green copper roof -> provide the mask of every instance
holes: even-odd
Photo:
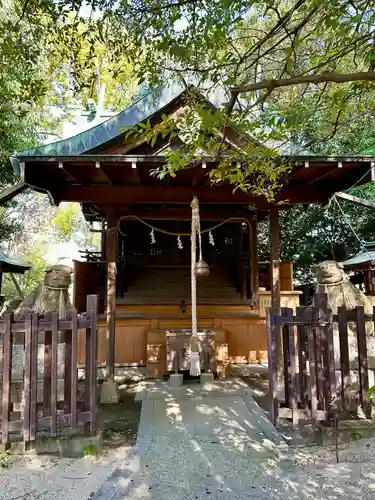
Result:
[[[343,262],[344,267],[349,267],[358,265],[364,263],[368,262],[375,261],[375,242],[364,242],[364,249],[356,255],[353,257]]]
[[[51,157],[79,155],[90,151],[119,136],[124,128],[128,126],[133,126],[151,117],[185,92],[187,90],[181,84],[175,83],[168,86],[158,87],[142,97],[121,112],[105,121],[91,128],[72,137],[23,151],[18,153],[19,156],[51,156]],[[12,160],[13,167],[16,175],[20,176],[20,165],[16,156]]]
[[[31,268],[31,266],[11,259],[5,254],[2,252],[0,252],[0,268],[3,272],[20,273],[24,274],[23,273]]]

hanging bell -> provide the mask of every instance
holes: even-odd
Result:
[[[209,267],[207,263],[201,258],[196,264],[195,267],[195,273],[197,277],[207,277],[210,273]]]

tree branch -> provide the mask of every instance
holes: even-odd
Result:
[[[319,74],[296,76],[291,78],[278,80],[274,79],[265,80],[248,85],[243,86],[231,89],[232,94],[242,93],[265,89],[272,92],[274,89],[309,83],[317,84],[327,82],[338,83],[342,83],[356,81],[375,81],[375,71],[370,72],[341,73],[335,72],[323,72]]]
[[[193,4],[195,4],[197,0],[179,0],[181,1],[172,2],[160,5],[147,7],[139,9],[135,8],[133,12],[140,13],[153,13],[164,10],[171,9],[177,7],[182,7],[186,5]]]

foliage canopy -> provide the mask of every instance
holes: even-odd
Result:
[[[155,174],[172,175],[190,161],[200,157],[203,150],[210,155],[224,158],[213,175],[214,183],[228,178],[236,187],[272,197],[289,165],[274,166],[273,158],[277,153],[375,154],[375,86],[375,49],[374,38],[375,0],[194,0],[57,0],[14,0],[12,15],[0,9],[1,32],[8,34],[0,40],[0,53],[5,62],[6,75],[0,75],[0,133],[0,161],[15,150],[31,145],[36,136],[37,124],[34,111],[48,94],[58,102],[64,101],[64,89],[68,88],[87,99],[100,92],[96,88],[98,70],[109,89],[105,104],[114,109],[129,98],[121,93],[128,82],[163,83],[167,78],[176,79],[187,85],[191,83],[204,92],[221,94],[222,109],[215,113],[195,101],[185,115],[173,120],[165,119],[157,130],[138,129],[152,142],[159,135],[184,136],[187,146],[183,153],[173,150],[168,152],[168,168]],[[340,241],[346,241],[349,254],[359,246],[333,212],[320,207],[295,208],[282,214],[283,241],[291,242],[288,231],[293,231],[295,244],[282,249],[285,258],[297,258],[305,266],[330,254]],[[365,211],[344,204],[345,210],[363,239],[375,238],[374,228],[366,222]],[[242,134],[244,145],[240,153],[231,149],[225,140],[225,130],[229,120]],[[58,91],[50,84],[59,80]],[[363,195],[371,197],[372,192],[362,191]]]
[[[238,187],[271,197],[285,168],[272,168],[274,152],[353,152],[353,138],[359,126],[364,133],[371,133],[374,106],[375,54],[373,31],[375,16],[375,0],[330,0],[145,0],[89,0],[85,2],[73,0],[50,1],[28,0],[23,3],[23,16],[33,19],[37,15],[47,22],[49,47],[60,57],[69,57],[71,62],[70,73],[78,89],[87,86],[101,57],[95,58],[95,47],[104,42],[110,64],[106,65],[107,78],[118,78],[125,61],[131,61],[134,78],[152,85],[164,82],[168,78],[175,78],[187,85],[193,83],[200,90],[222,93],[222,110],[215,114],[200,110],[186,117],[195,135],[182,155],[169,157],[168,171],[160,174],[172,173],[186,165],[186,161],[199,155],[203,146],[212,154],[226,158],[214,174],[217,181],[225,177]],[[217,130],[223,132],[229,120],[244,133],[247,147],[239,154],[225,147],[225,140],[212,140]],[[164,123],[166,129],[179,130],[180,123]],[[242,163],[242,172],[235,171],[230,160]]]

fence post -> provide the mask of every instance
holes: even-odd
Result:
[[[272,423],[276,426],[278,426],[279,422],[278,388],[277,371],[277,329],[275,321],[275,316],[271,308],[267,308],[267,323],[268,345],[268,365],[269,387],[269,394],[271,397],[271,417]]]
[[[72,373],[72,330],[65,330],[64,333],[65,355],[64,364],[64,414],[71,414],[72,409],[71,405],[72,393],[72,381],[71,377]]]
[[[336,380],[335,371],[334,350],[333,333],[332,312],[329,308],[327,294],[317,294],[315,300],[315,304],[319,309],[319,321],[326,323],[327,324],[319,328],[321,336],[321,341],[323,338],[323,347],[322,352],[324,364],[324,398],[326,405],[326,410],[336,394]]]
[[[77,354],[78,352],[78,322],[77,311],[73,311],[71,317],[71,377],[70,375],[71,383],[71,399],[70,403],[71,411],[71,426],[72,432],[76,432],[77,428],[77,402],[78,380]]]
[[[360,395],[361,405],[367,418],[371,418],[371,406],[367,400],[367,392],[369,388],[368,369],[366,338],[366,328],[364,306],[356,306],[356,324],[358,347],[359,376],[360,384]]]
[[[97,368],[96,364],[97,352],[97,324],[98,296],[96,295],[87,295],[86,308],[87,318],[89,322],[89,326],[86,330],[86,345],[85,368],[85,410],[90,412],[90,419],[89,426],[85,426],[86,432],[94,433],[96,430],[97,408]]]
[[[51,436],[53,437],[57,435],[57,394],[58,390],[57,383],[58,359],[58,313],[53,311],[52,316],[52,336],[51,373]]]
[[[342,404],[343,408],[346,408],[346,397],[350,388],[351,384],[350,366],[349,359],[348,337],[347,326],[347,312],[346,308],[342,306],[338,308],[338,327],[339,331],[340,353],[340,359],[341,377],[342,389],[341,393],[342,399]]]
[[[51,390],[52,368],[52,331],[47,329],[44,333],[44,363],[43,386],[43,416],[47,416],[51,415]],[[52,319],[52,313],[47,312],[44,316],[44,320],[48,321]]]
[[[308,402],[309,396],[308,389],[307,362],[308,349],[307,344],[307,340],[306,329],[304,325],[297,325],[297,340],[298,352],[299,374],[299,384],[300,400],[303,408],[306,409],[308,408]],[[297,317],[305,317],[305,307],[296,307],[296,313]]]
[[[311,395],[311,411],[313,423],[316,425],[318,423],[317,404],[317,399],[316,360],[316,349],[315,334],[314,329],[311,325],[307,325],[307,329],[309,362],[310,381]],[[318,310],[312,307],[310,321],[315,322],[318,317]]]
[[[28,313],[25,318],[25,325],[24,348],[24,369],[23,400],[22,410],[23,416],[23,438],[25,442],[30,442],[30,412],[31,390],[31,348],[32,326],[32,320],[31,313]]]
[[[290,385],[290,360],[289,337],[289,329],[288,325],[281,325],[277,324],[277,329],[278,327],[280,338],[281,336],[282,347],[281,351],[283,356],[282,365],[283,363],[283,376],[284,390],[285,402],[288,408],[290,405],[291,396]],[[288,308],[280,308],[280,317],[287,317],[288,312]]]
[[[282,308],[281,311],[282,315],[286,318],[289,324],[283,327],[284,360],[284,367],[286,362],[287,370],[284,379],[284,383],[288,385],[288,392],[285,388],[285,394],[288,394],[288,400],[285,400],[292,411],[292,422],[294,427],[298,426],[299,417],[298,415],[297,400],[296,377],[296,363],[295,342],[293,320],[293,310],[289,308]]]
[[[9,426],[10,416],[11,394],[11,382],[12,360],[12,349],[13,339],[12,330],[13,314],[4,314],[5,328],[3,342],[3,355],[2,366],[3,370],[2,395],[2,443],[8,447],[9,442]]]
[[[37,313],[33,313],[31,317],[32,326],[31,329],[31,358],[30,381],[30,433],[29,437],[30,441],[35,441],[36,437],[37,417],[37,393],[38,377],[37,373],[38,351],[38,335],[39,317]]]

